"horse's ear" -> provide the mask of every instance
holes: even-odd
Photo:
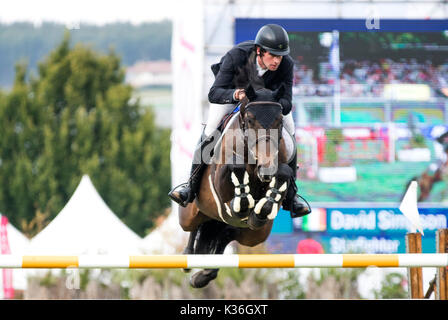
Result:
[[[245,91],[247,97],[249,101],[251,101],[255,99],[256,98],[256,94],[254,88],[253,89],[252,85],[249,85]]]
[[[285,87],[283,83],[273,94],[274,99],[277,101],[281,98],[282,98],[285,92]]]

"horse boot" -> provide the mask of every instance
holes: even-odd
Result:
[[[190,173],[190,177],[188,183],[183,184],[181,189],[177,190],[178,187],[173,188],[168,194],[170,198],[181,206],[185,207],[195,199],[195,197],[199,190],[200,186],[201,178],[207,163],[203,162],[202,153],[204,149],[209,143],[213,141],[213,135],[207,137],[204,132],[203,132],[194,152],[192,165]]]
[[[297,190],[298,190],[297,186],[295,182],[296,179],[298,166],[297,165],[297,151],[291,162],[287,164],[292,168],[293,176],[291,176],[289,185],[285,199],[283,201],[283,205],[282,205],[284,209],[290,211],[291,218],[302,217],[311,213],[311,209],[309,205],[306,200],[297,194]],[[301,202],[299,198],[303,199],[306,203]]]

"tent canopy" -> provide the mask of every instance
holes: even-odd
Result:
[[[110,209],[103,200],[99,194],[88,176],[84,175],[73,195],[61,212],[51,221],[49,225],[45,228],[31,240],[30,253],[37,254],[59,254],[70,255],[93,254],[140,254],[140,247],[142,239],[122,222]]]
[[[178,220],[177,210],[172,210],[170,214],[166,218],[163,223],[145,237],[142,242],[142,249],[144,254],[178,254],[182,252],[188,239],[188,235],[180,226]]]

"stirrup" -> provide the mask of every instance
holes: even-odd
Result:
[[[184,201],[176,197],[175,197],[173,193],[178,189],[180,188],[184,188],[188,187],[189,183],[187,182],[188,183],[183,183],[177,186],[171,190],[168,194],[169,197],[175,202],[184,207],[186,207],[187,206],[189,202],[187,201],[190,199],[187,199]]]

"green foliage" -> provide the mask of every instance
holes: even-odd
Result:
[[[112,47],[121,58],[124,65],[129,66],[140,60],[170,60],[172,26],[171,21],[165,20],[164,21],[134,25],[127,23],[117,23],[100,26],[82,24],[71,30],[71,44],[82,43],[90,45],[100,52],[105,53]],[[65,25],[53,23],[44,23],[38,27],[30,23],[15,23],[10,25],[0,24],[0,50],[1,54],[0,65],[0,86],[11,86],[14,75],[14,65],[21,59],[26,59],[32,71],[36,71],[38,62],[51,51],[61,40],[66,29]]]
[[[360,298],[358,290],[358,278],[361,274],[365,272],[366,268],[350,268],[346,269],[336,268],[323,268],[318,270],[319,274],[316,277],[312,272],[311,277],[312,281],[315,282],[318,287],[322,286],[325,281],[334,280],[337,285],[334,289],[337,291],[333,292],[334,296],[338,298],[348,299],[353,298]]]
[[[342,129],[338,128],[332,128],[326,130],[325,134],[327,138],[327,140],[325,146],[325,164],[331,166],[335,166],[337,163],[339,159],[337,147],[343,140],[343,138]]]
[[[364,58],[367,51],[370,59],[374,59],[388,57],[388,58],[397,59],[411,57],[419,57],[418,52],[424,52],[423,44],[434,44],[445,45],[448,43],[446,38],[442,32],[353,32],[341,32],[340,37],[341,57]],[[444,56],[442,52],[439,53],[435,52],[432,56],[433,63],[439,63],[444,60]]]
[[[140,107],[138,103],[130,103],[132,91],[130,87],[123,84],[124,73],[117,55],[112,50],[106,55],[100,54],[85,46],[70,47],[70,38],[67,33],[61,44],[44,60],[39,64],[39,74],[26,81],[26,65],[19,64],[16,68],[15,82],[10,94],[0,94],[0,201],[0,211],[9,217],[13,224],[20,225],[21,220],[30,221],[37,211],[49,214],[49,221],[61,210],[73,193],[83,174],[88,174],[102,197],[115,213],[131,228],[143,236],[145,230],[151,227],[154,220],[170,203],[166,193],[170,186],[170,131],[156,128],[153,113],[150,109]]]
[[[293,269],[291,270],[287,270],[286,277],[281,281],[279,281],[279,291],[284,295],[284,299],[306,299],[306,293],[304,287],[300,283],[300,279],[298,270]]]
[[[425,137],[421,134],[414,134],[410,140],[410,147],[413,148],[426,148],[427,146]]]
[[[411,133],[411,137],[409,141],[409,147],[412,148],[425,148],[427,147],[425,138],[421,133],[417,126],[417,120],[418,122],[417,116],[412,111],[408,116],[408,127]]]
[[[375,290],[374,293],[376,299],[404,299],[408,298],[408,294],[404,287],[404,284],[406,280],[406,277],[399,273],[394,272],[386,275],[385,279],[382,281],[380,290]]]
[[[216,284],[221,288],[225,287],[224,286],[224,282],[226,278],[230,278],[234,281],[237,286],[240,286],[242,282],[246,279],[248,275],[248,271],[244,269],[236,268],[222,268],[220,271],[219,276],[216,280]]]
[[[353,284],[357,281],[358,276],[362,274],[365,270],[364,268],[350,268],[346,269],[334,268],[321,268],[320,271],[319,277],[315,278],[317,284],[321,285],[323,281],[330,277],[336,278],[337,282],[346,281]]]
[[[48,288],[56,285],[57,283],[58,278],[52,274],[51,270],[49,270],[45,275],[45,276],[39,279],[39,283],[40,285]]]

